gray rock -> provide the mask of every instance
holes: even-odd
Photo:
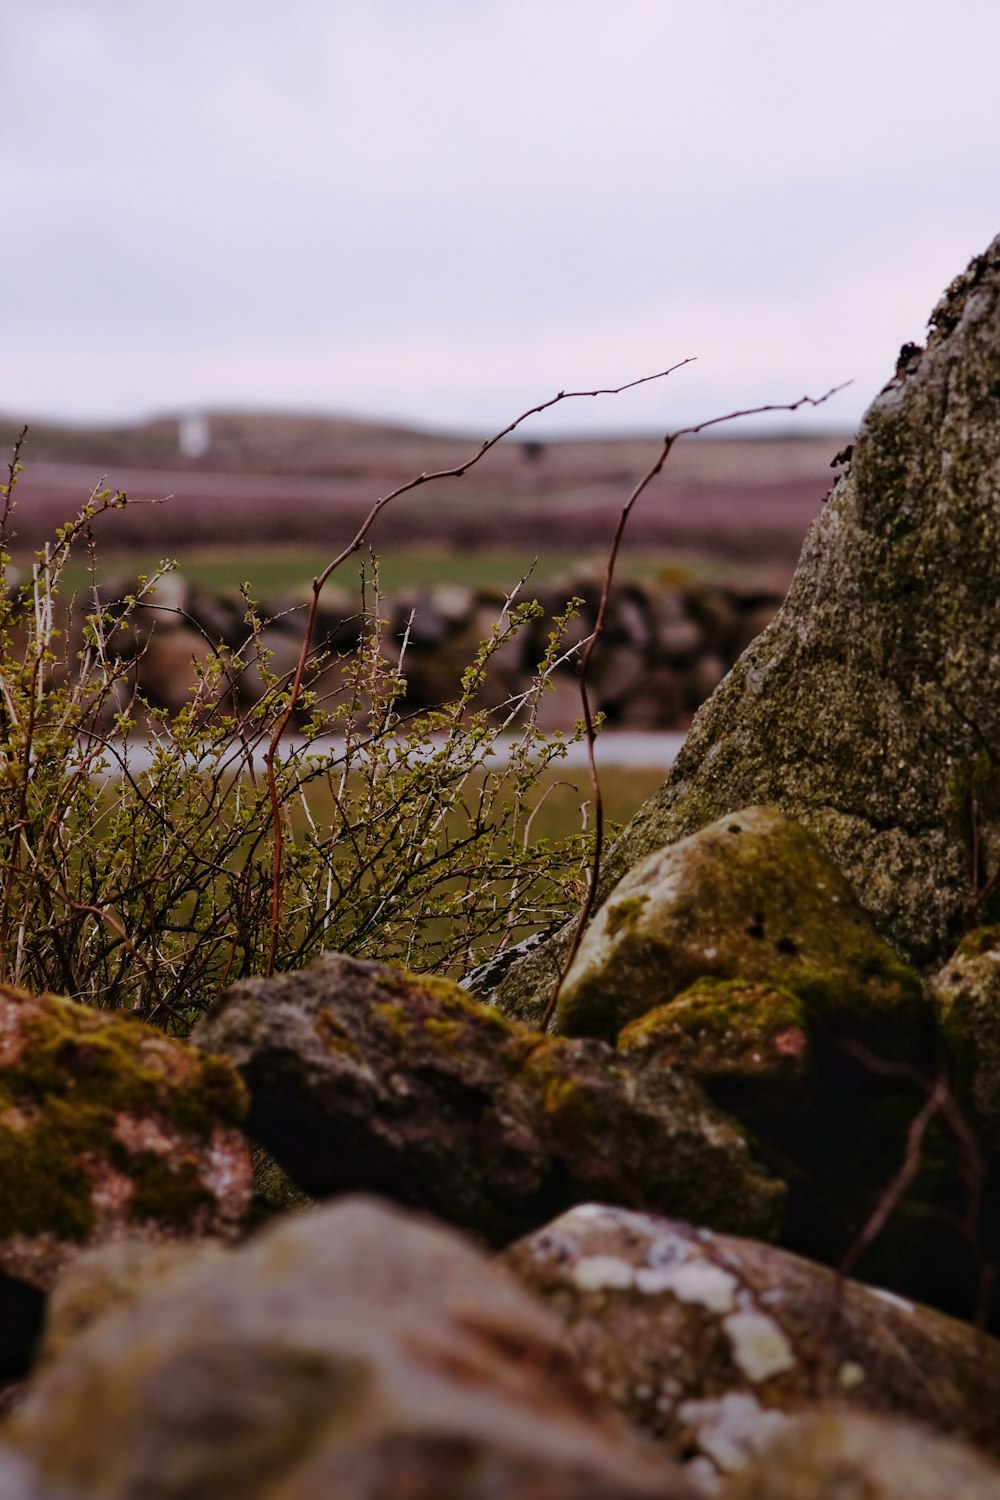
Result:
[[[725,676],[730,664],[714,653],[702,656],[694,663],[686,677],[687,695],[686,706],[691,709],[697,708],[714,692]]]
[[[689,693],[696,690],[689,679],[699,673],[701,662],[695,665],[690,674],[659,665],[648,668],[643,684],[629,699],[626,720],[628,728],[654,730],[684,726],[687,721],[685,717]],[[708,664],[709,673],[714,673],[713,658],[703,658]],[[724,674],[724,669],[713,678],[712,688]]]
[[[632,697],[643,691],[650,668],[650,658],[647,650],[627,642],[595,652],[591,676],[594,697],[599,711],[607,715],[612,723],[631,721],[630,706]],[[576,718],[582,717],[582,705],[576,713]],[[580,689],[577,683],[578,703]]]
[[[743,806],[773,803],[815,833],[845,874],[884,936],[909,958],[924,965],[943,960],[964,920],[970,888],[1000,864],[1000,800],[990,752],[1000,744],[1000,703],[995,652],[1000,616],[1000,237],[950,287],[932,314],[927,348],[909,353],[864,417],[850,463],[809,534],[788,596],[773,623],[747,651],[699,714],[669,779],[626,828],[605,863],[605,894],[638,860]],[[551,951],[538,952],[506,981],[504,1003],[522,1012],[551,987],[566,940],[558,938]],[[976,871],[968,832],[975,821]]]
[[[723,1500],[960,1500],[1000,1500],[1000,1468],[973,1449],[906,1423],[830,1410],[789,1421],[750,1464],[720,1491]]]
[[[957,1320],[851,1280],[778,1249],[615,1208],[581,1205],[507,1251],[504,1259],[530,1289],[543,1295],[563,1320],[585,1380],[676,1455],[698,1457],[723,1473],[737,1468],[782,1426],[787,1415],[827,1400],[861,1411],[906,1416],[1000,1452],[1000,1434],[993,1419],[1000,1403],[1000,1344]]]
[[[170,1276],[223,1253],[219,1242],[157,1243],[135,1239],[119,1239],[82,1251],[64,1270],[48,1299],[43,1336],[38,1354],[39,1364],[51,1363],[62,1356],[67,1346],[98,1321],[135,1302]]]
[[[31,1466],[40,1486],[60,1487],[73,1500],[174,1500],[301,1500],[327,1494],[341,1500],[380,1500],[390,1494],[418,1500],[639,1500],[690,1500],[691,1490],[677,1469],[586,1393],[560,1341],[559,1322],[503,1269],[454,1235],[370,1201],[355,1201],[290,1217],[266,1230],[241,1249],[184,1269],[78,1335],[37,1378],[28,1397],[4,1431],[9,1442]]]
[[[782,599],[778,598],[773,601],[752,606],[739,614],[733,637],[733,655],[738,656],[772,623]]]
[[[598,1196],[768,1238],[779,1230],[784,1186],[757,1163],[739,1126],[713,1106],[697,1084],[674,1072],[649,1070],[598,1041],[547,1037],[505,1019],[449,981],[331,953],[299,972],[234,984],[194,1034],[199,1045],[228,1057],[248,1086],[252,1100],[246,1127],[306,1191],[318,1197],[358,1189],[376,1191],[504,1244],[573,1203]]]
[[[183,624],[164,625],[158,622],[150,633],[148,641],[136,659],[136,682],[139,692],[152,708],[174,716],[195,700],[204,714],[212,712],[220,701],[230,708],[230,696],[224,673],[216,680],[207,678],[217,654],[212,645],[196,630]]]
[[[969,932],[945,966],[931,979],[930,992],[953,1081],[963,1105],[968,1109],[984,1145],[994,1153],[1000,1153],[1000,925]]]
[[[659,639],[659,646],[663,656],[669,665],[689,665],[694,662],[705,645],[704,633],[701,626],[691,618],[683,617],[663,627]]]

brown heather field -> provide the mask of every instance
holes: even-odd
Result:
[[[25,444],[19,493],[18,548],[28,554],[78,509],[94,486],[120,489],[142,504],[102,518],[100,540],[104,555],[127,551],[149,555],[220,557],[244,577],[243,560],[306,556],[305,571],[347,542],[377,496],[420,473],[454,465],[475,453],[480,440],[328,418],[221,413],[210,416],[210,448],[197,460],[181,455],[175,418],[115,429],[32,426]],[[470,568],[469,553],[600,555],[608,543],[622,502],[658,452],[656,437],[530,442],[508,439],[463,478],[430,483],[387,508],[371,534],[377,551],[456,552]],[[630,522],[626,550],[645,559],[706,558],[730,565],[749,564],[790,573],[806,530],[833,481],[831,462],[846,440],[828,433],[780,438],[697,438],[679,443],[664,473],[644,495]],[[8,446],[20,425],[11,417],[0,422],[0,436]]]

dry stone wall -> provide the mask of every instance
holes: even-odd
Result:
[[[710,582],[651,578],[616,583],[591,672],[595,703],[611,726],[650,730],[686,730],[696,709],[719,683],[743,650],[769,623],[780,603],[781,591],[770,579]],[[121,658],[131,663],[130,680],[153,708],[175,712],[188,700],[214,651],[223,646],[243,659],[226,689],[237,707],[250,707],[264,693],[267,670],[280,678],[295,671],[306,611],[302,598],[275,598],[259,607],[264,624],[257,642],[250,641],[243,598],[197,587],[174,573],[160,582],[116,641]],[[444,584],[402,591],[379,601],[380,649],[388,665],[400,669],[407,685],[401,706],[410,712],[432,708],[454,699],[480,645],[506,617],[503,590]],[[592,571],[581,571],[532,590],[542,610],[491,654],[475,707],[498,710],[524,695],[547,646],[553,619],[563,614],[570,598],[582,601],[566,632],[567,658],[552,671],[550,686],[537,702],[536,721],[545,730],[570,730],[581,714],[577,661],[581,644],[595,626],[601,583]],[[355,596],[333,587],[325,593],[315,641],[321,656],[314,687],[331,710],[348,697],[353,652],[372,624]],[[112,611],[136,586],[124,580],[109,591]]]

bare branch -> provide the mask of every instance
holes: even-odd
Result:
[[[588,682],[588,671],[593,654],[602,636],[617,558],[630,515],[638,499],[663,469],[677,441],[684,436],[693,436],[709,428],[750,416],[776,412],[795,412],[805,405],[818,407],[845,388],[845,383],[832,388],[819,398],[806,395],[791,403],[766,405],[734,411],[679,430],[666,436],[654,462],[634,487],[623,507],[613,536],[606,564],[597,617],[593,631],[587,641],[580,661],[580,692],[585,725],[589,773],[594,804],[595,843],[588,892],[554,991],[544,1013],[541,1029],[546,1030],[551,1022],[567,975],[578,951],[595,906],[600,875],[604,829],[603,802],[595,759],[596,729]]]

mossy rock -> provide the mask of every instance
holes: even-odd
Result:
[[[250,1169],[246,1143],[239,1127],[247,1106],[246,1091],[230,1065],[131,1018],[92,1009],[64,998],[0,986],[0,1269],[48,1290],[61,1267],[79,1246],[127,1233],[167,1239],[206,1234],[232,1235],[238,1231],[250,1199]]]
[[[756,1160],[745,1129],[713,1104],[697,1084],[673,1071],[655,1072],[599,1041],[548,1036],[509,1020],[447,979],[405,973],[387,965],[329,953],[300,971],[233,984],[194,1034],[199,1043],[228,1057],[246,1082],[252,1099],[247,1128],[303,1190],[317,1199],[349,1191],[374,1191],[503,1244],[573,1202],[607,1198],[765,1237],[779,1232],[785,1184]]]
[[[618,1051],[643,1057],[647,1067],[676,1068],[697,1080],[719,1103],[750,1123],[782,1113],[802,1097],[812,1076],[812,1049],[805,1002],[789,990],[762,982],[702,978],[666,1005],[659,1006],[627,1025],[618,1037]]]
[[[912,1074],[935,1072],[937,1039],[931,1002],[922,981],[880,939],[845,881],[811,835],[772,808],[735,813],[640,863],[611,895],[592,923],[566,981],[557,1016],[561,1028],[620,1037],[626,1054],[649,1072],[681,1071],[700,1083],[712,1099],[754,1133],[757,1154],[790,1185],[782,1243],[827,1262],[847,1254],[905,1160],[911,1124],[926,1100]],[[944,1223],[962,1210],[962,1149],[938,1121],[923,1136],[918,1167],[908,1186],[905,1204],[866,1251],[862,1275],[965,1316],[970,1314],[964,1245]],[[1000,1227],[992,1223],[983,1232],[991,1246]]]
[[[847,882],[814,837],[775,808],[747,808],[643,859],[614,889],[593,920],[563,986],[556,1015],[559,1031],[567,1034],[613,1037],[629,1022],[677,998],[691,985],[704,977],[764,984],[784,989],[803,1004],[803,1018],[814,1032],[835,1031],[910,1054],[922,1051],[930,1028],[921,982],[876,933]]]

